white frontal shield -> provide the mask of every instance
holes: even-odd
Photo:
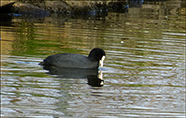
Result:
[[[100,61],[100,66],[103,67],[103,63],[105,58],[105,56],[103,56]]]

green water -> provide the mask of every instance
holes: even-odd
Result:
[[[129,8],[129,13],[108,13],[108,16],[99,19],[91,17],[87,19],[81,18],[73,18],[53,15],[43,18],[35,18],[13,17],[9,23],[5,22],[6,25],[1,26],[1,116],[30,116],[77,117],[106,117],[110,116],[123,117],[150,117],[167,116],[176,117],[185,116],[185,59],[186,61],[185,50],[186,45],[185,36],[185,31],[186,27],[185,22],[186,13],[180,11],[186,8],[179,7],[174,11],[168,7],[172,2],[162,2],[143,4],[141,8]],[[94,87],[88,84],[88,80],[84,78],[77,79],[47,74],[49,72],[37,64],[51,54],[62,53],[74,53],[88,55],[91,49],[96,47],[104,49],[106,53],[106,57],[103,68],[98,72],[103,74],[104,84],[102,87]],[[177,1],[177,4],[182,4],[183,1]]]

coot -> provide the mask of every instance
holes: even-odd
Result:
[[[93,49],[92,49],[88,56],[88,57],[78,54],[66,53],[61,54],[57,54],[49,56],[40,63],[39,65],[46,66],[51,66],[63,68],[68,68],[85,69],[97,69],[99,67],[99,63],[101,67],[103,66],[103,62],[105,58],[105,51],[103,49],[99,48],[95,48]]]

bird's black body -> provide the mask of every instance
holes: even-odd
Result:
[[[99,61],[102,60],[102,57],[105,56],[105,51],[102,49],[98,48],[94,48],[89,54],[89,56],[87,57],[83,55],[78,54],[74,54],[68,53],[58,54],[52,55],[43,60],[44,61],[40,63],[40,65],[45,66],[53,66],[63,68],[75,68],[79,69],[77,68],[84,69],[97,69],[99,66]]]

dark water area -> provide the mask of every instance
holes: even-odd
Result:
[[[122,13],[108,12],[107,16],[103,17],[88,16],[84,17],[83,16],[75,17],[58,14],[52,14],[46,17],[33,17],[17,15],[8,15],[8,18],[1,23],[1,116],[20,117],[28,116],[63,117],[157,117],[183,117],[186,115],[185,110],[185,97],[186,93],[185,88],[186,45],[186,26],[185,22],[186,12],[186,7],[183,0],[179,0],[173,1],[172,0],[154,2],[148,1],[141,5],[128,8],[128,12]],[[104,66],[97,71],[89,71],[60,69],[49,71],[42,68],[38,63],[48,56],[53,54],[62,53],[75,53],[84,55],[88,55],[91,49],[97,47],[104,49],[106,53],[106,58],[104,62]]]

